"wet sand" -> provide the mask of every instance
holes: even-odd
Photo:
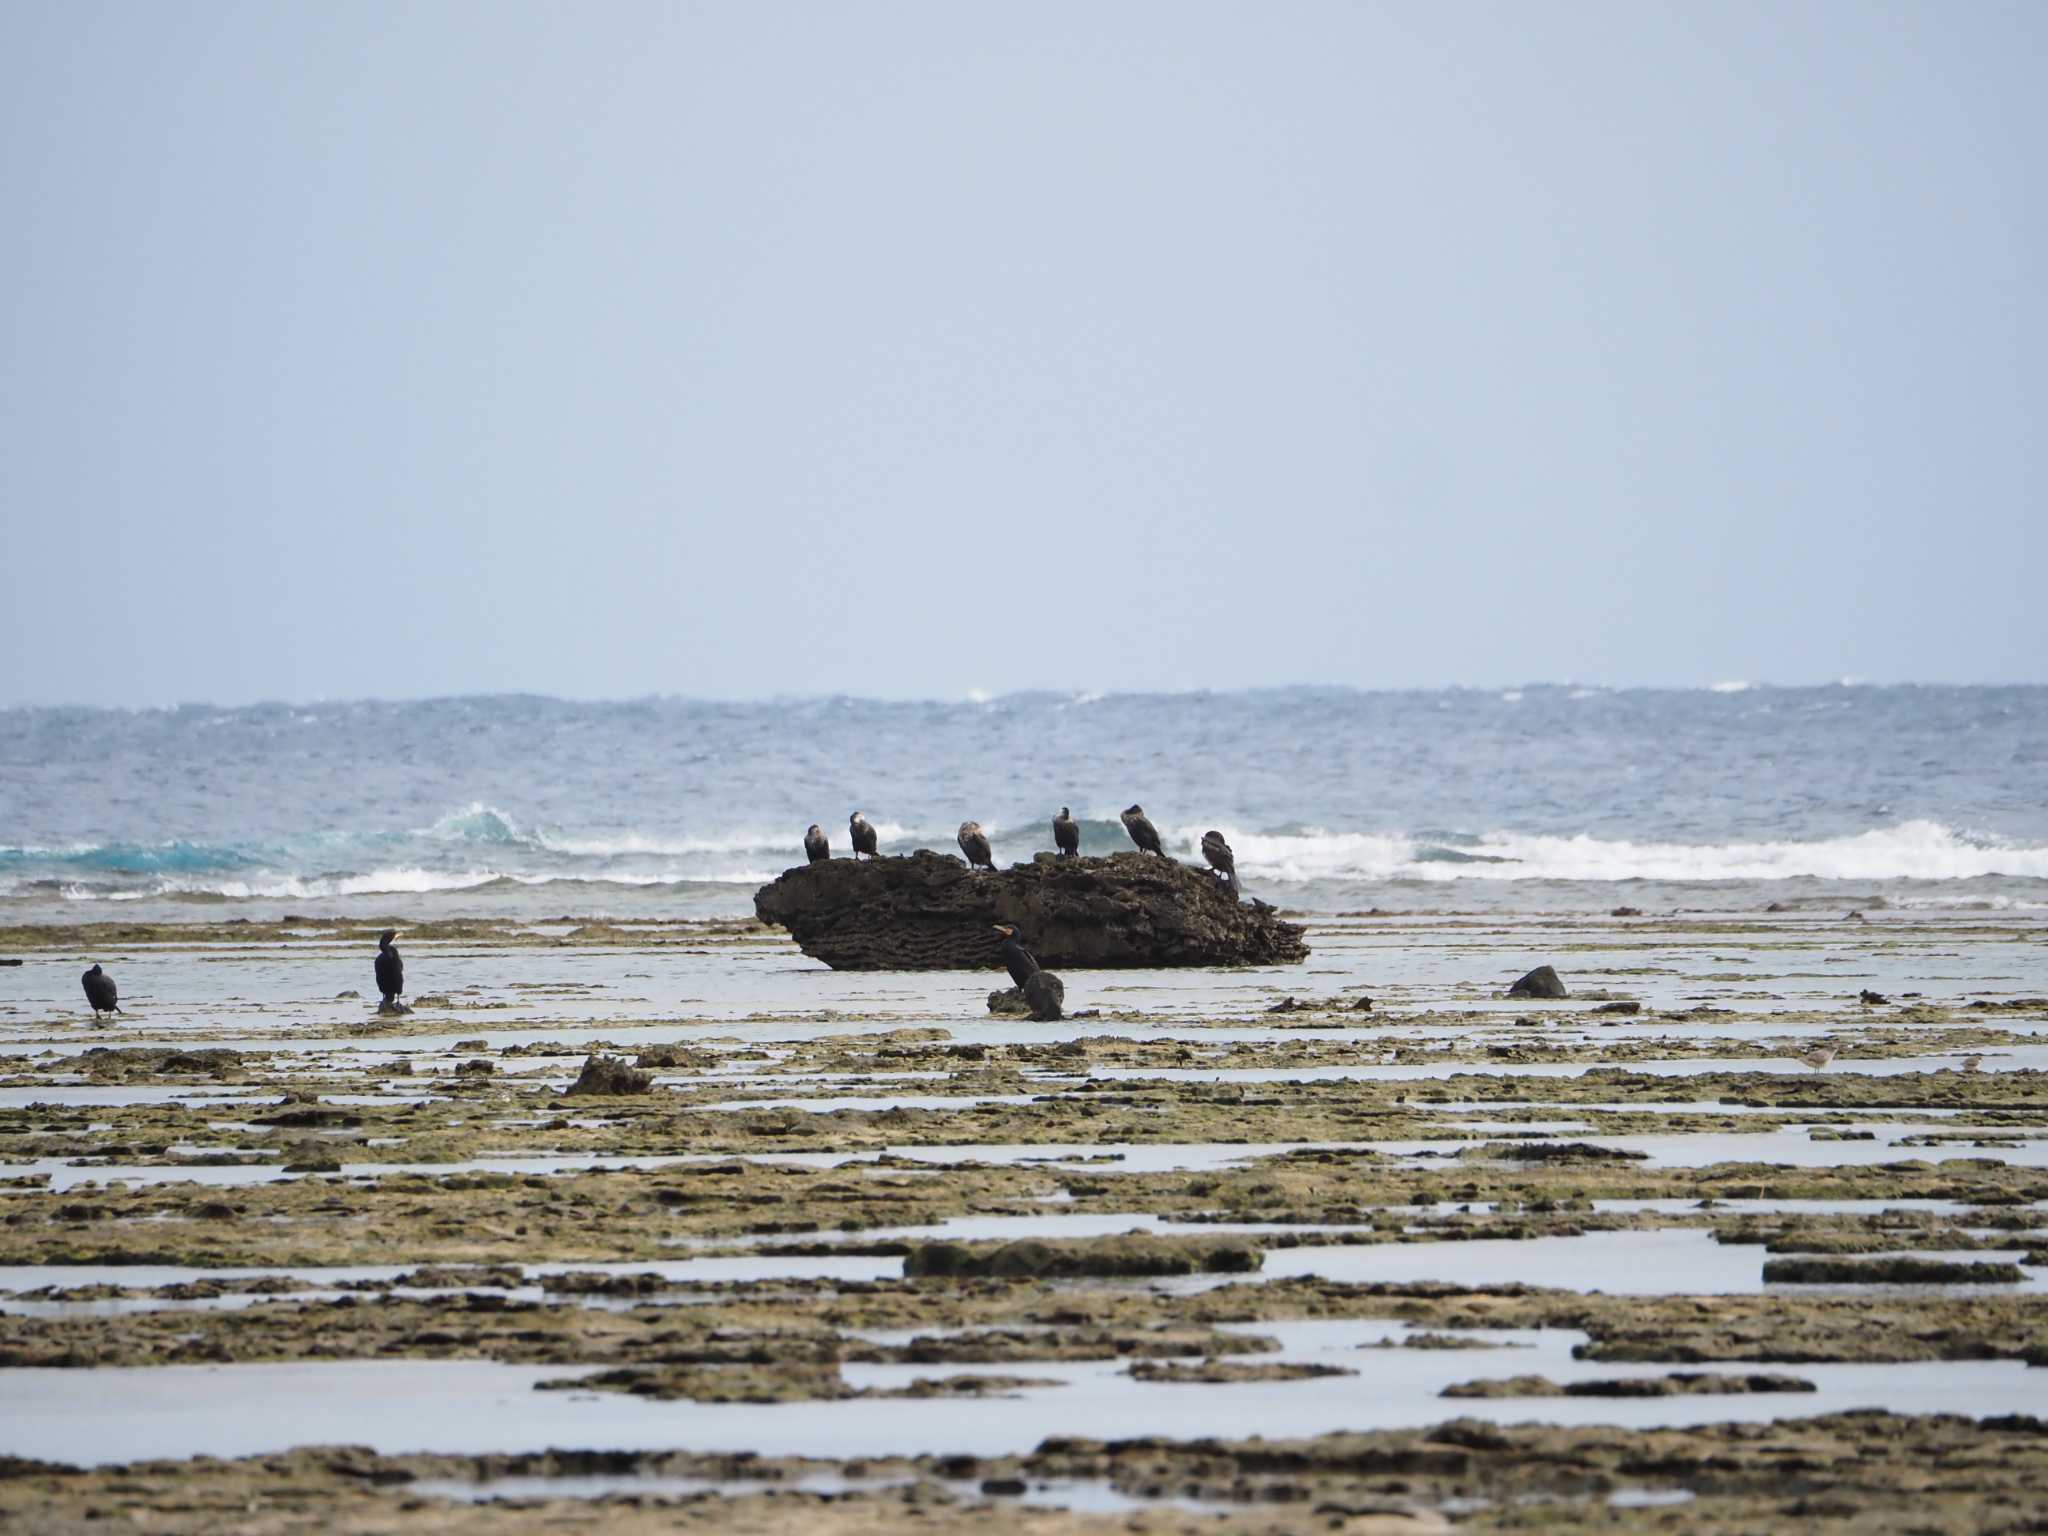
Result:
[[[443,922],[406,933],[413,1012],[379,1017],[367,973],[379,921],[138,925],[0,931],[0,1094],[0,1457],[0,1515],[57,1531],[124,1517],[153,1530],[308,1528],[863,1530],[966,1527],[996,1501],[1014,1529],[1338,1529],[1598,1523],[1637,1503],[1670,1529],[1981,1529],[2042,1502],[2048,1431],[2036,1423],[2048,1343],[2048,928],[2023,916],[1788,915],[1529,919],[1381,916],[1313,921],[1306,964],[1269,970],[1070,973],[1066,1023],[990,1018],[995,973],[834,974],[752,923]],[[636,1065],[647,1092],[565,1094],[593,1053]],[[93,1026],[75,977],[93,959],[121,980],[126,1016]],[[1569,1000],[1506,999],[1506,982],[1545,961],[1565,976]]]

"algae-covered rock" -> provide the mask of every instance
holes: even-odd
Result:
[[[1252,1382],[1279,1382],[1356,1375],[1357,1371],[1346,1367],[1310,1362],[1247,1362],[1205,1359],[1194,1362],[1159,1360],[1138,1360],[1127,1369],[1132,1379],[1149,1382],[1221,1384]]]
[[[1449,1399],[1556,1397],[1636,1398],[1816,1392],[1816,1384],[1802,1378],[1773,1373],[1726,1374],[1699,1372],[1676,1372],[1661,1376],[1590,1380],[1559,1384],[1542,1375],[1523,1375],[1455,1384],[1445,1387],[1439,1395]]]
[[[1166,1238],[1132,1234],[1118,1237],[1056,1241],[1029,1239],[997,1244],[927,1243],[914,1248],[904,1259],[904,1274],[913,1278],[994,1278],[1027,1279],[1089,1275],[1142,1276],[1256,1272],[1263,1264],[1263,1250],[1240,1238]]]
[[[571,1095],[630,1095],[649,1093],[653,1084],[652,1074],[634,1067],[621,1059],[593,1054],[586,1061],[577,1079],[564,1093]]]
[[[1762,1279],[1767,1283],[1816,1284],[1986,1284],[2021,1282],[2025,1277],[2018,1265],[2000,1262],[1949,1262],[1905,1256],[1876,1259],[1808,1257],[1772,1259],[1764,1263]]]
[[[1059,859],[1049,855],[999,871],[970,871],[958,857],[923,851],[908,856],[863,860],[834,859],[791,869],[755,894],[759,918],[787,929],[804,952],[838,969],[877,970],[990,969],[1002,962],[988,935],[994,923],[1016,924],[1040,964],[1052,968],[1260,965],[1300,961],[1308,954],[1302,926],[1282,920],[1262,902],[1237,902],[1226,884],[1177,861],[1135,853]]]

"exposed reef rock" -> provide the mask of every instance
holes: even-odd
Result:
[[[651,1090],[653,1082],[652,1074],[638,1069],[622,1060],[593,1053],[587,1059],[576,1081],[564,1091],[566,1095],[628,1095],[645,1093]]]
[[[923,852],[862,862],[838,859],[792,868],[755,894],[760,920],[786,928],[804,952],[839,970],[988,970],[1001,962],[988,937],[991,923],[1016,924],[1042,966],[1068,969],[1275,964],[1301,961],[1308,953],[1302,926],[1281,920],[1264,902],[1237,902],[1223,882],[1192,866],[1135,852],[1061,859],[1049,853],[1000,871],[971,871],[955,856]]]
[[[1507,990],[1506,996],[1514,998],[1565,999],[1569,994],[1553,966],[1542,965],[1520,977]]]
[[[991,991],[986,1004],[990,1013],[999,1016],[1030,1017],[1039,1022],[1059,1021],[1063,1014],[1065,991],[1062,979],[1053,973],[1041,970],[1034,973],[1026,985]]]

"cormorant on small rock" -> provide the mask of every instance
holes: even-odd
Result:
[[[970,868],[985,867],[993,872],[994,866],[990,840],[977,821],[962,822],[958,832],[958,842]]]
[[[1227,877],[1233,893],[1241,896],[1242,888],[1235,868],[1234,853],[1220,831],[1210,830],[1204,834],[1201,843],[1201,850],[1208,863],[1220,873]]]
[[[1009,974],[1029,1005],[1034,1022],[1058,1021],[1063,1015],[1064,987],[1059,978],[1041,968],[1033,956],[1024,948],[1019,931],[1014,925],[997,924],[994,931],[1003,937],[1002,952]]]
[[[878,842],[876,831],[860,812],[855,811],[849,819],[850,836],[855,859],[864,854],[872,858],[877,856]]]
[[[828,860],[830,856],[829,842],[817,824],[810,824],[804,838],[804,847],[809,862],[813,863]]]
[[[104,972],[100,964],[96,963],[82,975],[83,989],[96,1019],[102,1013],[116,1013],[121,1011],[118,1006],[118,989],[112,978]]]
[[[1140,850],[1166,856],[1157,830],[1138,804],[1134,804],[1121,813],[1121,820],[1133,842]]]
[[[1040,969],[1037,961],[1024,947],[1019,930],[1014,925],[996,924],[993,931],[1003,936],[1001,951],[1013,983],[1020,988],[1025,986],[1030,976]]]
[[[1064,857],[1078,853],[1080,839],[1079,824],[1072,819],[1069,807],[1063,806],[1060,812],[1053,820],[1052,825],[1054,840],[1060,856]]]
[[[386,930],[381,934],[374,969],[376,981],[381,994],[380,1012],[395,1012],[400,1010],[399,998],[404,990],[404,973],[402,957],[394,944],[395,930]]]

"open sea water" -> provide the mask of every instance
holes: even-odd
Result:
[[[1199,836],[1213,826],[1232,842],[1248,892],[1303,910],[1752,910],[1770,903],[2004,910],[2048,908],[2048,687],[1777,687],[1728,684],[1701,690],[1526,689],[1370,692],[1317,688],[1163,695],[1028,694],[959,702],[880,702],[849,697],[728,704],[669,698],[589,704],[526,696],[229,708],[0,710],[0,922],[315,914],[692,916],[746,913],[755,887],[802,860],[801,834],[815,820],[844,857],[848,812],[863,810],[891,852],[954,847],[959,822],[980,820],[1005,864],[1051,847],[1049,817],[1064,804],[1083,820],[1083,852],[1127,849],[1117,811],[1141,801],[1177,856],[1199,863]]]

